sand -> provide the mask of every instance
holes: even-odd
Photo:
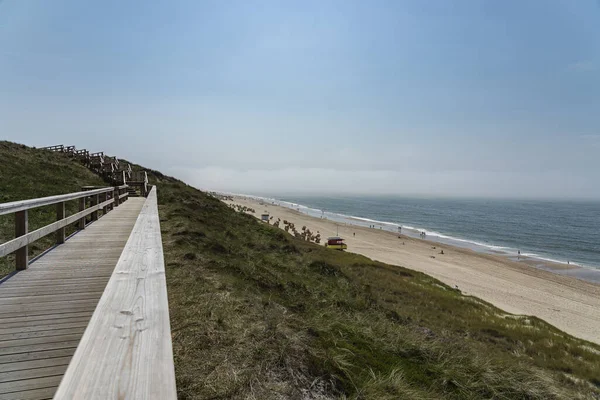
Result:
[[[600,285],[531,266],[526,263],[513,261],[500,255],[486,254],[429,241],[402,236],[386,231],[347,225],[341,225],[329,220],[312,217],[287,208],[269,204],[260,205],[258,200],[236,197],[232,202],[255,209],[257,218],[266,210],[271,216],[292,222],[299,228],[305,225],[315,234],[318,230],[323,238],[336,235],[336,226],[340,235],[346,239],[348,250],[389,264],[401,266],[425,273],[453,287],[457,286],[462,293],[480,298],[509,313],[535,316],[574,336],[600,344]],[[560,263],[551,267],[558,270],[571,268]]]

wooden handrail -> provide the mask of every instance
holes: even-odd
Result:
[[[127,199],[127,184],[115,188],[111,187],[89,188],[92,189],[79,192],[34,199],[24,200],[0,204],[0,215],[15,213],[15,228],[16,238],[0,244],[0,258],[15,251],[16,267],[19,271],[28,267],[28,246],[37,240],[56,231],[56,244],[62,244],[65,240],[65,228],[69,225],[78,221],[78,229],[85,229],[87,216],[91,214],[91,221],[98,220],[98,211],[102,209],[103,215]],[[49,224],[29,233],[28,214],[29,209],[56,204],[56,222]],[[79,212],[67,217],[65,213],[65,202],[79,199]],[[86,208],[86,200],[89,196],[91,200],[91,206]]]
[[[78,199],[79,198],[112,191],[114,187],[106,187],[93,190],[53,196],[27,200],[22,200],[0,204],[0,215],[8,214],[54,204],[61,202]]]
[[[41,238],[83,218],[92,213],[113,203],[113,198],[100,203],[89,207],[84,210],[38,229],[4,243],[0,245],[0,258],[15,251],[27,245],[32,243]]]
[[[156,187],[152,187],[124,249],[72,359],[53,399],[153,399],[176,400],[176,390],[165,271],[156,193]]]
[[[63,151],[64,147],[63,145],[56,145],[52,146],[49,146],[40,148],[43,150],[59,151]]]

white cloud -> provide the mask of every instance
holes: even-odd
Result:
[[[589,145],[593,147],[597,147],[600,148],[600,134],[588,134],[586,135],[582,135],[581,138],[585,141],[586,145]]]
[[[597,68],[595,64],[593,62],[589,61],[579,61],[581,62],[577,62],[569,64],[568,68],[573,71],[586,72],[591,71],[595,71]]]

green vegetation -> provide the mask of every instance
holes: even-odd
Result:
[[[156,171],[149,171],[150,182],[157,185],[165,256],[178,393],[181,399],[253,398],[258,399],[302,398],[411,399],[600,399],[600,346],[576,339],[535,318],[510,315],[476,298],[468,297],[426,275],[406,269],[377,262],[358,255],[333,251],[295,238],[248,215],[232,210],[219,200]],[[74,191],[82,185],[101,184],[101,180],[65,156],[0,142],[1,202]],[[2,223],[0,234],[12,234],[13,225]],[[45,217],[54,218],[53,209]]]
[[[80,191],[82,186],[91,185],[105,185],[102,179],[83,166],[79,162],[64,155],[36,149],[5,141],[0,141],[0,203],[54,195]],[[28,214],[30,232],[56,221],[56,205],[31,209]],[[0,244],[15,238],[14,214],[0,216]],[[49,235],[31,245],[29,249],[30,256],[35,256],[53,245],[54,235]],[[0,258],[0,278],[11,272],[15,269],[14,256]],[[78,211],[78,205],[77,201],[66,202],[66,210],[68,216]],[[68,227],[67,234],[74,232],[74,227]]]

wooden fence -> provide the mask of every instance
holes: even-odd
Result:
[[[29,263],[28,254],[28,248],[30,244],[56,231],[56,244],[64,243],[66,227],[77,222],[78,229],[85,229],[86,217],[91,215],[91,221],[98,220],[98,211],[102,209],[105,214],[111,209],[126,200],[128,195],[126,184],[118,187],[105,187],[79,192],[0,204],[0,215],[15,214],[15,239],[11,240],[0,245],[0,258],[14,252],[16,256],[16,270],[26,269]],[[44,206],[54,205],[56,203],[56,221],[29,233],[28,210]],[[79,212],[69,216],[65,216],[65,202],[79,199]],[[88,208],[86,199],[91,200]]]
[[[101,152],[91,153],[85,149],[78,149],[74,146],[66,146],[61,144],[52,146],[43,147],[40,149],[56,152],[63,153],[70,157],[76,158],[85,166],[109,181],[113,184],[126,184],[131,177],[133,172],[131,165],[120,161],[116,156],[108,156]]]

